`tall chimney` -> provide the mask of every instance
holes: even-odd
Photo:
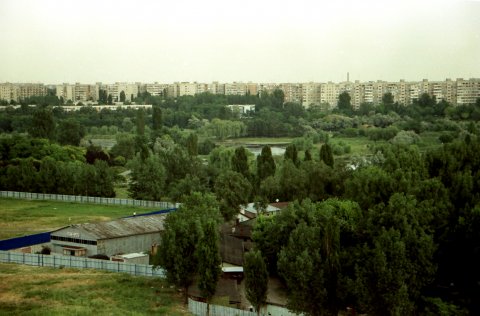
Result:
[[[347,72],[347,82],[349,82],[349,72]]]

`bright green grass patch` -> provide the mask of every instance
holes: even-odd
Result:
[[[90,204],[61,202],[53,201],[25,200],[2,198],[0,201],[0,240],[8,238],[49,231],[71,224],[110,220],[125,216],[131,215],[135,212],[138,214],[149,212],[155,209],[142,207]]]
[[[167,285],[164,280],[157,278],[137,277],[124,274],[112,273],[87,269],[59,269],[10,264],[0,264],[0,315],[146,315],[150,314],[161,315],[190,315],[183,303],[183,296]]]

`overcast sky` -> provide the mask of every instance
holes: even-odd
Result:
[[[153,1],[146,0],[118,1],[14,0],[0,0],[0,82],[93,83],[99,81],[106,83],[119,81],[136,82],[212,81],[229,82],[235,81],[270,82],[344,81],[349,71],[351,80],[434,80],[480,77],[480,1],[439,0],[415,1],[328,1],[192,0]]]

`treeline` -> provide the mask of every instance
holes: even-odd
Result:
[[[98,158],[96,154],[101,149],[91,146],[87,150],[70,145],[62,146],[44,139],[33,138],[25,135],[14,135],[0,137],[1,158],[0,179],[0,189],[5,190],[29,192],[109,197],[114,197],[114,180],[115,176],[107,161]]]

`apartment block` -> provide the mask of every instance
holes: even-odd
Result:
[[[16,86],[14,84],[10,83],[4,83],[0,84],[0,100],[4,100],[9,102],[13,100],[14,101],[18,101],[18,90]]]
[[[227,95],[246,95],[247,93],[247,85],[244,83],[238,82],[235,82],[231,83],[225,83],[225,90],[224,94]]]
[[[139,90],[140,93],[144,91],[143,90],[153,96],[161,96],[165,94],[165,92],[168,88],[168,84],[160,84],[157,82],[148,84],[142,85],[140,85]]]
[[[303,96],[302,84],[288,83],[283,83],[278,86],[279,90],[280,89],[284,92],[285,98],[285,102],[289,102],[302,103],[302,94]]]
[[[475,103],[478,98],[480,98],[480,79],[474,79],[464,80],[463,78],[459,78],[456,82],[457,88],[457,99],[456,103],[459,105]]]

